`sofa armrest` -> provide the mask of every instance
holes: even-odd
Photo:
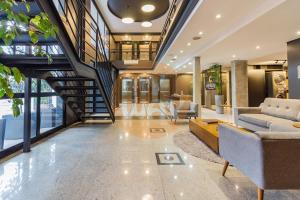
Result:
[[[300,155],[297,151],[297,149],[300,149],[300,132],[255,132],[261,139],[262,144],[263,148],[263,168],[264,178],[262,183],[262,187],[269,189],[300,189]]]
[[[242,114],[261,114],[261,108],[259,107],[237,107],[233,108],[234,123],[237,125],[238,125],[239,115]]]
[[[259,137],[254,133],[239,129],[230,125],[225,124],[221,124],[219,127],[219,151],[221,156],[245,175],[249,177],[252,181],[258,185],[261,183],[261,178],[263,175],[263,167],[262,158],[263,154],[261,141]]]

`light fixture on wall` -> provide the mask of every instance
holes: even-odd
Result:
[[[134,19],[130,17],[124,17],[126,18],[122,18],[122,22],[126,24],[130,24],[134,22]]]
[[[148,21],[145,21],[144,23],[143,21],[141,25],[146,28],[152,27],[152,23]]]

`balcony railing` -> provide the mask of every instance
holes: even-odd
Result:
[[[122,60],[122,61],[127,60],[132,60],[149,61],[153,61],[155,57],[157,52],[155,51],[151,51],[148,49],[135,51],[131,50],[123,50],[115,49],[110,51],[110,55],[111,61]]]

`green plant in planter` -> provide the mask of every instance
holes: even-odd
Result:
[[[210,69],[212,70],[212,74],[211,75],[214,81],[216,90],[216,95],[222,95],[222,79],[221,75],[222,77],[221,70],[221,65],[215,65]]]
[[[18,37],[22,34],[28,34],[30,38],[33,45],[37,44],[40,37],[48,38],[51,37],[55,37],[58,30],[56,26],[52,24],[47,15],[43,12],[39,13],[39,14],[32,17],[27,16],[24,12],[14,12],[13,7],[21,3],[26,9],[27,13],[29,13],[31,9],[30,3],[25,0],[17,3],[16,0],[0,0],[0,13],[5,14],[6,18],[0,20],[0,41],[4,43],[7,46],[11,45],[14,39]],[[12,100],[12,107],[13,115],[16,117],[20,115],[20,106],[23,105],[23,100],[14,98],[14,94],[11,82],[11,77],[17,84],[21,84],[24,81],[25,77],[18,68],[14,67],[10,68],[6,66],[0,61],[0,98],[6,96]],[[36,47],[37,51],[35,53],[36,56],[44,56],[48,57],[48,62],[51,63],[52,61],[51,56],[44,52],[41,47]],[[0,53],[2,53],[4,49],[0,48]]]

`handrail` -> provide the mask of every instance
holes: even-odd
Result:
[[[103,33],[105,33],[105,27],[100,28],[97,22],[100,16],[102,16],[98,8],[96,8],[97,4],[92,3],[91,8],[95,8],[96,12],[95,19],[93,16],[90,9],[83,0],[70,0],[66,1],[62,0],[52,0],[54,6],[59,15],[61,20],[64,24],[65,29],[70,38],[73,45],[80,61],[85,64],[94,68],[98,78],[102,92],[101,93],[103,98],[107,101],[107,106],[111,108],[108,110],[112,110],[111,116],[114,120],[112,105],[112,88],[114,81],[111,76],[111,72],[113,68],[109,63],[108,57],[109,49],[106,49]]]

